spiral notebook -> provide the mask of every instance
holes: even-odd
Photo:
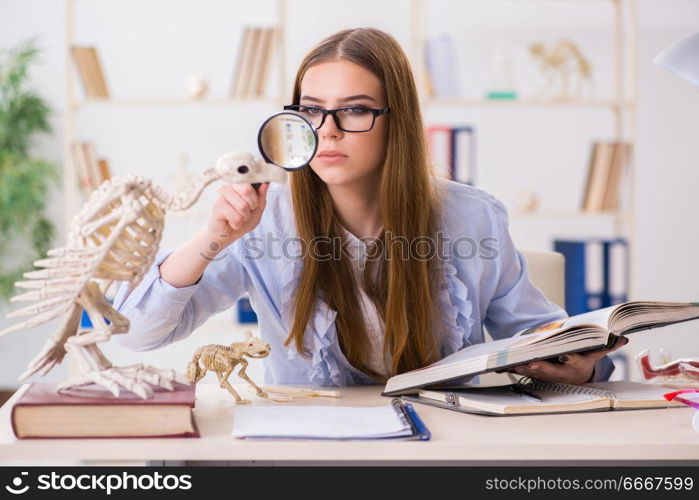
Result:
[[[463,412],[497,416],[541,414],[640,409],[683,407],[682,403],[664,400],[663,395],[672,390],[662,386],[626,381],[606,382],[581,385],[573,385],[558,383],[549,383],[537,380],[531,380],[527,382],[491,387],[465,386],[420,390],[417,396],[405,395],[401,399]]]

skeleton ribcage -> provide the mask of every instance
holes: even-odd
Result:
[[[164,212],[143,194],[136,202],[131,204],[132,209],[138,207],[140,218],[126,225],[119,237],[109,248],[104,258],[96,270],[94,277],[100,279],[124,281],[129,281],[132,287],[136,286],[154,261],[161,238],[164,225]],[[100,220],[107,220],[106,224],[101,225],[88,237],[83,237],[84,245],[103,247],[107,244],[108,239],[122,219],[109,220],[108,214],[118,210],[122,200],[106,209],[94,219],[98,224]]]
[[[209,345],[202,348],[202,353],[199,359],[204,368],[210,370],[220,372],[225,372],[233,365],[232,358],[232,354],[230,350],[227,346],[219,345]]]
[[[116,193],[120,186],[116,178],[113,182],[106,182],[92,194],[91,199],[73,219],[67,246],[48,251],[48,258],[37,261],[33,265],[44,269],[28,272],[23,275],[29,280],[16,283],[17,287],[32,290],[12,298],[11,302],[32,301],[36,303],[7,314],[8,318],[36,315],[28,321],[11,326],[6,332],[37,326],[70,311],[78,297],[92,278],[113,281],[129,281],[132,288],[138,285],[146,271],[153,263],[160,241],[164,224],[164,211],[143,193],[132,193],[128,196],[114,195],[114,200],[99,211],[92,214],[94,204],[109,197],[112,192]],[[129,222],[117,236],[114,231],[131,218],[134,210],[138,216]]]

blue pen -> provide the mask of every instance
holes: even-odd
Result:
[[[403,402],[400,398],[394,398],[392,402],[406,418],[412,429],[414,434],[414,437],[420,440],[430,440],[431,436],[431,432],[429,430],[419,417],[412,404]]]
[[[431,436],[431,432],[429,430],[422,421],[415,410],[412,404],[408,403],[403,405],[407,416],[416,429],[417,435],[420,440],[430,440]]]

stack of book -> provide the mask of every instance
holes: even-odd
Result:
[[[107,159],[97,157],[93,143],[82,141],[75,141],[71,146],[72,156],[78,178],[80,188],[85,196],[89,195],[92,191],[98,187],[106,180],[110,179],[111,175]]]
[[[475,181],[475,128],[467,125],[461,126],[431,125],[426,130],[428,143],[435,175],[458,182],[474,185]]]
[[[91,98],[104,99],[109,98],[109,94],[97,51],[96,47],[80,46],[72,46],[71,51],[73,59],[77,67],[86,97]]]
[[[624,170],[630,155],[630,144],[616,141],[614,142],[597,142],[593,143],[588,170],[585,190],[582,203],[582,210],[589,212],[612,211],[620,209],[620,189]]]
[[[277,37],[278,29],[274,27],[261,28],[257,27],[245,27],[243,32],[239,48],[232,89],[232,97],[238,99],[263,97],[271,68],[275,43]]]

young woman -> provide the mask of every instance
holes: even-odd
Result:
[[[178,250],[160,253],[148,275],[130,294],[121,287],[114,303],[117,309],[132,320],[130,333],[114,337],[117,342],[137,350],[153,349],[186,337],[211,315],[230,307],[247,291],[259,318],[261,337],[271,345],[271,354],[265,360],[266,383],[341,385],[383,382],[394,374],[423,367],[465,346],[484,341],[483,325],[495,339],[510,336],[522,329],[565,317],[565,312],[551,302],[528,280],[526,264],[511,242],[505,206],[482,190],[432,176],[415,84],[407,57],[392,36],[375,29],[344,30],[322,41],[304,58],[296,77],[291,108],[309,118],[317,129],[320,147],[310,166],[290,174],[290,185],[265,184],[257,192],[249,185],[221,185],[207,225]],[[541,361],[514,369],[519,373],[547,380],[574,383],[607,380],[614,367],[604,353],[570,354],[563,365]]]

